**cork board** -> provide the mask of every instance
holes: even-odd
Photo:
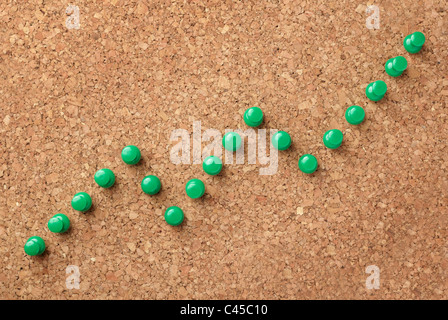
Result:
[[[446,2],[441,0],[395,1],[168,1],[33,1],[5,1],[0,4],[0,107],[0,297],[6,299],[447,299],[448,283],[447,207],[448,203],[447,34]],[[227,165],[219,176],[206,176],[199,164],[174,164],[169,157],[175,142],[170,141],[170,133],[177,128],[192,132],[193,121],[201,121],[201,130],[247,129],[242,118],[245,108],[258,105],[265,113],[263,128],[289,131],[294,145],[279,155],[277,174],[259,175],[260,163]],[[401,54],[408,59],[409,68],[400,78],[391,78],[384,73],[384,61]],[[414,56],[406,53],[402,44],[405,35],[420,30],[427,36],[423,50]],[[374,103],[365,98],[364,90],[369,82],[384,79],[390,88],[384,100]],[[49,218],[60,211],[71,219],[72,227],[67,234],[51,234],[46,225]],[[89,192],[95,207],[86,214],[75,213],[69,202],[77,191]],[[36,235],[45,239],[48,250],[40,257],[28,257],[22,249],[27,238]],[[149,173],[161,177],[162,193],[151,198],[140,190],[140,180]],[[106,166],[116,172],[116,185],[106,191],[93,182],[94,172]],[[120,150],[130,143],[141,148],[143,160],[138,166],[126,166],[120,159]],[[366,121],[360,126],[350,126],[344,119],[345,108],[356,103],[366,109]],[[193,177],[205,181],[207,194],[200,200],[189,199],[184,192],[185,183]],[[326,149],[321,141],[324,132],[335,127],[344,132],[344,144],[337,150]],[[309,176],[298,171],[297,160],[304,153],[313,153],[319,160],[319,171]],[[163,212],[171,205],[181,206],[187,219],[176,229],[164,223]],[[367,267],[374,265],[380,269],[380,289],[366,289]],[[380,10],[380,29],[366,27],[367,5],[377,5]],[[67,266],[79,267],[80,289],[67,289]],[[66,8],[71,4],[79,8],[79,28],[68,29]]]

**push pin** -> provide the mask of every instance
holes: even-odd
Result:
[[[99,170],[95,173],[94,178],[95,182],[100,186],[104,188],[108,188],[112,187],[115,182],[115,176],[113,172],[109,169],[102,169],[100,170]]]
[[[307,174],[311,174],[317,170],[318,164],[317,160],[314,155],[308,154],[304,154],[306,155],[301,156],[298,163],[299,169],[303,172]]]
[[[325,146],[330,149],[336,149],[342,144],[343,138],[343,133],[339,130],[337,129],[333,129],[326,132],[323,137],[323,141]]]
[[[215,156],[210,156],[206,158],[203,163],[203,169],[207,174],[212,175],[216,175],[220,173],[222,169],[222,163],[221,159]]]
[[[381,80],[377,80],[369,84],[366,88],[366,95],[370,100],[374,101],[378,101],[382,99],[387,91],[387,86],[385,82]]]
[[[88,194],[84,192],[83,192],[76,193],[71,202],[72,207],[76,210],[81,212],[85,212],[89,210],[91,208],[92,204],[92,200],[89,194]]]
[[[140,161],[141,157],[141,153],[139,149],[135,146],[131,145],[124,147],[121,154],[122,158],[123,161],[127,164],[134,165],[138,163]]]
[[[387,74],[393,77],[397,77],[399,76],[406,70],[407,66],[407,61],[404,57],[400,56],[398,56],[390,59],[386,62],[385,66],[385,70]]]
[[[178,207],[176,206],[172,206],[167,209],[164,216],[165,220],[169,225],[173,226],[177,226],[181,224],[183,222],[184,218],[184,214],[182,210]]]
[[[287,150],[291,145],[291,141],[292,141],[290,136],[287,132],[283,131],[277,131],[272,137],[272,145],[278,150]]]
[[[141,183],[141,187],[143,191],[147,194],[152,195],[158,194],[161,188],[161,184],[160,180],[157,176],[151,175],[147,175],[149,176],[144,177]]]
[[[223,146],[226,150],[231,151],[236,151],[241,148],[242,142],[241,136],[238,133],[234,132],[229,132],[224,135],[222,142]]]
[[[205,186],[203,182],[201,180],[197,179],[192,179],[187,182],[185,189],[187,194],[190,198],[195,199],[199,198],[203,196],[205,191]]]
[[[345,117],[348,123],[352,124],[353,125],[357,125],[361,123],[364,120],[365,116],[365,112],[363,108],[359,106],[355,105],[348,108],[345,113]]]
[[[70,221],[68,217],[65,215],[61,213],[54,215],[48,222],[48,227],[51,232],[57,233],[61,233],[65,232],[69,229],[70,225]]]
[[[425,42],[425,37],[423,33],[419,32],[415,32],[405,37],[403,44],[404,44],[404,48],[410,53],[415,54],[413,53],[418,53],[422,48],[422,47]]]
[[[260,125],[263,121],[263,113],[261,109],[257,107],[252,107],[248,109],[247,109],[244,114],[244,121],[248,126],[252,127],[256,127]]]
[[[41,255],[45,250],[45,244],[44,240],[40,237],[36,236],[33,236],[28,239],[24,247],[24,249],[25,253],[31,256]]]

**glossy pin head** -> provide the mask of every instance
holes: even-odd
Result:
[[[370,100],[374,101],[378,101],[382,99],[387,91],[387,86],[385,82],[381,80],[377,80],[369,84],[366,89],[366,95]]]
[[[147,194],[152,195],[158,194],[161,188],[161,183],[159,178],[153,175],[149,175],[145,177],[144,177],[141,183],[141,187],[143,191]]]
[[[76,210],[81,212],[85,212],[89,210],[91,208],[92,204],[92,200],[89,194],[88,194],[84,192],[83,192],[76,193],[71,202],[72,207]]]
[[[348,123],[355,125],[362,123],[365,117],[365,112],[363,108],[355,105],[348,108],[345,113],[345,117]]]
[[[291,145],[292,140],[291,139],[290,135],[287,132],[283,131],[277,131],[272,137],[272,144],[276,149],[280,150],[284,150],[288,149]]]
[[[256,127],[260,125],[263,121],[263,113],[261,109],[257,107],[252,107],[248,109],[247,109],[244,114],[244,121],[248,126],[252,127]]]
[[[242,140],[239,134],[234,132],[229,132],[225,134],[222,140],[223,147],[227,150],[232,151],[236,151],[241,148],[242,142]]]
[[[184,220],[184,216],[183,212],[180,208],[176,206],[172,206],[167,209],[164,216],[165,220],[168,224],[172,226],[176,226],[180,225],[183,221]]]
[[[425,42],[425,37],[423,33],[419,32],[415,32],[405,37],[403,44],[407,52],[412,53],[412,54],[417,53],[421,50]]]
[[[342,143],[343,139],[343,133],[339,130],[337,129],[333,129],[328,131],[324,134],[323,139],[324,144],[327,148],[334,149],[338,148]]]
[[[48,222],[48,227],[51,232],[57,233],[61,233],[65,232],[69,229],[70,225],[70,223],[69,218],[65,215],[61,213],[54,215]]]
[[[99,170],[95,173],[94,178],[95,182],[101,187],[105,188],[109,188],[113,186],[115,182],[115,176],[113,172],[109,169],[102,169],[100,170]]]
[[[132,165],[136,164],[140,161],[141,157],[141,153],[139,149],[135,146],[131,145],[124,147],[121,154],[122,158],[122,160],[126,163]]]
[[[221,159],[215,156],[210,156],[206,158],[203,163],[203,169],[207,174],[212,175],[216,175],[220,173],[222,169],[222,163]]]
[[[398,56],[390,59],[386,62],[385,66],[385,70],[387,74],[393,77],[397,77],[399,76],[406,70],[407,66],[407,61],[404,57],[400,56]]]
[[[44,240],[41,237],[35,236],[29,238],[25,244],[24,249],[25,253],[31,256],[41,255],[45,250],[45,244]]]
[[[307,174],[310,174],[316,171],[318,164],[317,160],[314,155],[308,154],[304,154],[306,155],[301,156],[298,163],[299,169],[303,172]]]
[[[205,192],[205,186],[203,182],[201,180],[197,179],[192,179],[187,182],[185,189],[187,194],[190,198],[195,199],[199,198],[203,196]]]

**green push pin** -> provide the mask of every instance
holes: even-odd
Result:
[[[131,145],[124,147],[121,154],[122,158],[123,161],[128,164],[133,165],[137,164],[140,161],[141,157],[141,153],[139,149],[135,146]]]
[[[281,150],[285,150],[289,148],[291,144],[291,138],[289,134],[287,132],[283,131],[277,131],[272,137],[272,144],[276,149]]]
[[[207,174],[212,175],[216,175],[220,173],[222,169],[222,163],[221,159],[215,156],[210,156],[206,158],[203,163],[203,169]]]
[[[397,77],[401,75],[407,67],[407,61],[404,57],[400,56],[398,56],[390,59],[386,62],[385,66],[385,70],[387,74],[393,77]]]
[[[343,139],[343,133],[339,130],[337,129],[333,129],[328,131],[324,134],[323,139],[324,144],[327,148],[334,149],[338,148],[342,143]]]
[[[263,121],[263,113],[261,109],[257,107],[252,107],[248,109],[247,109],[244,114],[244,121],[248,126],[252,127],[256,127],[260,125]]]
[[[418,53],[422,48],[422,47],[425,42],[425,37],[423,33],[419,32],[415,32],[405,37],[403,44],[405,49],[410,53],[415,54],[413,53]]]
[[[357,125],[361,123],[364,120],[365,116],[365,112],[363,108],[359,106],[355,105],[348,108],[345,113],[345,117],[348,123],[352,124],[353,125]]]
[[[165,220],[169,225],[176,226],[180,225],[183,221],[184,220],[184,216],[183,212],[180,208],[176,206],[172,206],[167,209],[164,216]]]
[[[298,165],[300,170],[305,173],[310,174],[316,171],[318,164],[317,160],[314,155],[308,154],[304,154],[306,155],[301,156],[299,160]]]
[[[370,83],[366,88],[366,95],[369,99],[373,101],[377,101],[381,100],[384,96],[387,90],[387,86],[385,82],[381,80],[380,80]]]
[[[36,236],[33,236],[28,239],[24,247],[24,249],[25,253],[31,256],[41,255],[45,250],[45,244],[44,240],[40,237]]]
[[[95,173],[94,178],[95,182],[101,187],[105,188],[109,188],[113,186],[115,182],[115,176],[113,172],[109,169],[102,169],[100,170],[99,170]]]
[[[78,211],[85,212],[89,210],[91,208],[92,204],[92,200],[89,194],[88,194],[84,192],[83,192],[76,193],[71,202],[72,208]]]
[[[187,182],[185,189],[187,194],[190,198],[195,199],[199,198],[203,196],[205,191],[205,186],[203,182],[201,180],[197,179],[192,179]]]
[[[69,229],[70,225],[70,221],[68,217],[61,213],[59,213],[55,215],[48,221],[48,227],[51,232],[57,233],[61,233],[65,232]]]
[[[230,151],[236,151],[241,148],[242,142],[241,136],[237,133],[233,132],[229,132],[225,134],[222,140],[223,147],[227,150]]]
[[[144,177],[141,183],[141,187],[143,191],[147,194],[152,195],[158,194],[161,188],[161,183],[159,178],[153,175],[149,175],[145,177]]]

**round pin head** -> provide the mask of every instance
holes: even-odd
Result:
[[[252,107],[248,109],[247,109],[244,114],[244,120],[247,125],[251,127],[256,127],[260,125],[262,123],[263,119],[263,113],[261,109],[257,107]]]
[[[95,182],[100,186],[104,188],[110,188],[115,182],[115,176],[113,172],[109,169],[103,169],[99,170],[95,173],[94,178]]]
[[[183,212],[180,208],[176,206],[172,206],[167,209],[164,216],[166,221],[169,225],[175,226],[179,225],[183,222],[184,218],[184,216]]]
[[[242,140],[239,134],[234,132],[229,132],[225,134],[222,140],[222,143],[225,149],[231,151],[236,151],[240,148],[242,144]]]
[[[398,56],[393,59],[393,63],[392,64],[394,69],[398,71],[403,72],[407,67],[407,60],[402,56]],[[386,88],[387,90],[387,87]]]
[[[145,177],[144,177],[141,183],[141,187],[142,189],[146,194],[153,195],[157,194],[160,191],[161,187],[161,183],[159,178],[153,175],[149,175]]]
[[[59,233],[63,230],[64,226],[61,218],[53,217],[48,222],[48,227],[50,231],[55,233]]]
[[[125,163],[133,165],[138,163],[139,162],[141,157],[141,153],[139,149],[135,146],[131,145],[124,147],[121,154],[122,158],[122,159]]]
[[[192,179],[187,182],[186,187],[185,189],[187,194],[190,198],[195,199],[202,197],[205,191],[205,186],[203,182],[201,180],[197,179]]]
[[[337,129],[333,129],[328,131],[324,134],[323,139],[324,144],[327,148],[334,149],[338,148],[342,143],[343,139],[343,135],[341,131]]]
[[[48,222],[48,227],[51,232],[58,233],[62,233],[66,231],[67,231],[70,226],[70,221],[66,215],[59,213],[52,217]]]
[[[425,42],[425,37],[423,33],[416,31],[418,32],[414,32],[411,36],[411,42],[414,46],[418,47],[422,47]]]
[[[78,211],[84,212],[90,209],[92,202],[91,198],[87,193],[83,192],[78,192],[80,193],[75,194],[71,202],[72,208]]]
[[[384,81],[380,80],[373,82],[372,89],[373,93],[378,96],[384,96],[387,90],[387,85]]]
[[[348,123],[352,124],[353,125],[357,125],[361,123],[364,120],[365,116],[365,112],[363,108],[355,105],[350,107],[346,110],[345,117]]]
[[[277,131],[272,137],[272,144],[276,149],[281,150],[285,150],[289,148],[291,144],[291,138],[289,134],[287,132],[283,131]]]
[[[301,156],[299,160],[298,165],[300,170],[305,173],[310,174],[316,171],[318,164],[317,160],[314,155],[308,154],[304,154],[306,155]]]
[[[222,169],[222,163],[221,159],[215,156],[210,156],[206,158],[203,163],[203,169],[207,174],[212,175],[216,175],[220,173]]]

